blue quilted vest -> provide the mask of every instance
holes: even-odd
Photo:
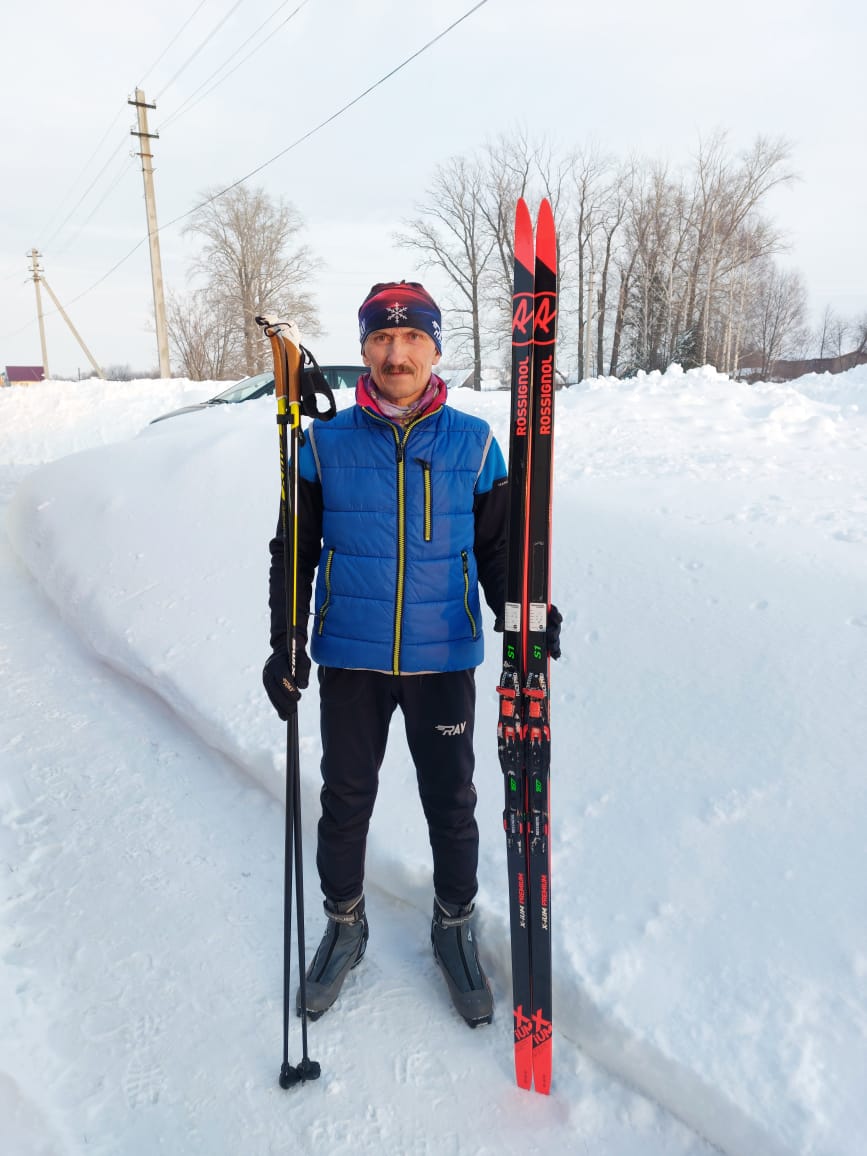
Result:
[[[305,479],[320,480],[323,498],[323,544],[316,583],[315,610],[310,625],[311,656],[324,666],[380,670],[400,674],[462,670],[479,666],[484,654],[474,541],[473,497],[493,438],[486,422],[443,405],[403,428],[372,410],[355,404],[327,423],[313,422],[301,452],[300,469]]]

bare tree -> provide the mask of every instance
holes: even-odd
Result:
[[[717,296],[721,268],[726,262],[740,232],[770,190],[777,185],[794,180],[794,174],[784,167],[790,155],[790,145],[783,139],[773,140],[760,136],[735,165],[727,155],[725,134],[716,133],[708,143],[701,142],[697,164],[694,196],[696,229],[693,253],[690,306],[687,313],[697,332],[696,352],[701,363],[708,361],[712,326],[711,315],[718,305]],[[766,232],[765,254],[780,248],[779,233]]]
[[[192,274],[199,277],[212,307],[233,314],[242,340],[244,370],[249,374],[262,372],[268,354],[255,322],[255,315],[275,311],[296,321],[304,334],[320,332],[317,312],[309,284],[318,264],[307,246],[297,242],[304,223],[296,209],[283,199],[274,200],[261,189],[249,189],[241,184],[218,197],[206,192],[183,232],[201,237],[204,245],[192,265]]]
[[[771,260],[766,258],[761,264],[761,276],[755,280],[755,295],[752,309],[751,346],[762,355],[761,376],[766,380],[772,375],[774,363],[796,347],[802,338],[806,304],[806,291],[800,274],[796,271],[780,271]]]
[[[429,196],[418,208],[420,215],[405,224],[406,230],[395,238],[400,246],[420,252],[423,267],[438,267],[444,271],[454,289],[453,309],[458,321],[455,337],[471,344],[473,363],[473,388],[481,389],[482,352],[481,347],[482,316],[485,302],[484,282],[488,279],[496,239],[488,228],[480,207],[485,178],[481,163],[458,156],[437,167],[431,182]]]
[[[663,369],[675,359],[688,367],[710,360],[732,373],[755,328],[755,279],[766,277],[761,263],[782,248],[781,233],[763,211],[768,191],[793,177],[787,166],[789,145],[760,136],[744,154],[732,155],[722,133],[701,144],[692,170],[672,175],[664,165],[632,160],[622,165],[590,148],[565,156],[522,131],[439,167],[419,213],[398,241],[423,253],[423,263],[444,269],[455,291],[455,305],[466,341],[472,344],[475,380],[479,379],[483,343],[506,336],[511,308],[514,205],[521,195],[533,203],[542,194],[551,199],[558,225],[561,300],[558,344],[577,355],[579,377],[603,372],[605,355],[609,356],[609,373]]]
[[[174,292],[169,294],[167,304],[167,325],[175,361],[182,369],[184,375],[192,380],[221,380],[242,377],[245,371],[240,330],[235,315],[222,297],[211,297],[206,290],[197,290],[180,299]]]
[[[856,326],[848,319],[838,316],[829,304],[824,311],[821,323],[815,338],[819,358],[830,357],[841,357],[847,350],[847,345],[856,334]]]
[[[599,217],[599,233],[601,240],[601,257],[599,265],[599,285],[596,297],[597,318],[596,339],[596,374],[602,374],[604,370],[605,340],[607,329],[609,283],[619,234],[625,222],[631,198],[635,174],[634,164],[630,163],[615,170],[605,190]]]

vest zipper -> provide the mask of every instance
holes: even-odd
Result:
[[[325,598],[322,606],[319,611],[318,634],[322,635],[324,628],[325,618],[329,608],[331,599],[331,569],[335,551],[332,547],[328,553],[324,572],[325,588]]]
[[[421,466],[423,473],[424,497],[423,525],[424,529],[423,534],[425,543],[432,541],[432,494],[431,463],[416,457],[415,462]]]
[[[398,519],[397,565],[394,636],[392,663],[392,672],[396,677],[400,672],[399,664],[401,639],[405,568],[405,456],[404,449],[409,430],[409,426],[404,432],[402,441],[399,432],[395,427],[395,435],[397,451]]]
[[[470,609],[469,602],[469,573],[468,552],[464,549],[461,554],[464,584],[464,602],[465,610],[471,626],[473,640],[477,636],[475,619]]]

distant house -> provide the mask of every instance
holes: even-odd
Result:
[[[40,382],[44,380],[44,370],[42,366],[9,366],[7,365],[5,369],[5,384],[14,385],[30,384],[36,382]]]

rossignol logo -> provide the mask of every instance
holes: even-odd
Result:
[[[464,733],[466,726],[466,720],[453,724],[437,724],[434,728],[444,736],[457,736]]]
[[[534,341],[536,345],[542,345],[553,344],[555,339],[555,324],[557,316],[556,296],[550,292],[537,293],[534,320]]]
[[[533,322],[533,295],[528,292],[514,295],[513,320],[513,345],[526,344],[530,339],[530,329]]]
[[[542,360],[540,370],[539,424],[538,431],[541,436],[550,436],[552,431],[553,403],[553,354],[549,354]]]
[[[515,433],[519,437],[526,437],[528,432],[529,416],[530,357],[527,355],[521,359],[518,365],[518,380]]]

